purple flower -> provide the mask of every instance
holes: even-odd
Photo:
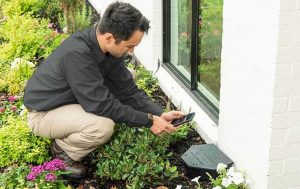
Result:
[[[15,96],[9,96],[8,99],[9,102],[12,103],[17,99]]]
[[[5,111],[5,107],[0,107],[0,113],[3,113]]]
[[[31,172],[32,173],[36,176],[40,175],[43,171],[44,171],[43,166],[39,165],[37,166],[32,167]]]
[[[49,182],[55,181],[56,180],[56,176],[52,173],[48,173],[45,177],[45,180]]]
[[[62,160],[59,159],[55,159],[49,162],[45,162],[43,165],[44,170],[54,171],[57,170],[65,170],[65,166]]]
[[[27,180],[32,181],[34,181],[36,179],[36,175],[32,173],[30,173],[26,176]]]

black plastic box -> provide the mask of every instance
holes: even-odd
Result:
[[[181,157],[185,163],[187,169],[188,177],[191,179],[201,175],[200,180],[209,180],[209,176],[205,173],[209,173],[214,179],[218,176],[217,169],[217,165],[220,163],[226,164],[228,168],[233,165],[233,161],[228,158],[224,153],[213,144],[204,144],[202,145],[194,145],[189,148]]]

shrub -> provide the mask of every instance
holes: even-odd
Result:
[[[27,119],[26,117],[27,113],[22,116],[15,117],[9,115],[7,123],[0,128],[0,167],[8,166],[16,162],[20,163],[24,162],[25,163],[35,163],[39,164],[50,158],[48,151],[48,147],[50,143],[50,140],[36,136],[31,132],[27,124]]]
[[[104,182],[109,179],[118,180],[126,180],[126,188],[145,188],[145,186],[160,184],[178,176],[177,167],[175,166],[171,166],[168,159],[172,154],[168,152],[167,148],[170,143],[185,138],[190,127],[186,126],[181,127],[177,132],[171,134],[167,134],[160,137],[153,135],[149,129],[139,129],[127,127],[124,125],[117,125],[115,133],[109,143],[101,147],[99,151],[98,158],[97,169],[96,173],[101,179]]]
[[[23,92],[27,81],[31,76],[33,72],[33,64],[29,62],[24,59],[15,59],[15,61],[13,62],[11,67],[5,71],[0,79],[0,91],[5,92],[7,92],[12,95],[18,95],[22,92]]]
[[[68,35],[64,34],[60,34],[48,28],[48,21],[44,19],[40,19],[32,18],[30,14],[26,14],[22,15],[17,15],[7,18],[0,28],[0,36],[2,36],[3,43],[0,46],[0,62],[7,62],[11,61],[16,58],[21,57],[31,61],[33,61],[37,58],[46,58],[60,43]]]
[[[142,66],[138,66],[137,73],[136,83],[138,87],[139,88],[145,91],[149,96],[153,96],[153,93],[158,90],[158,81],[154,76],[153,78],[152,72],[151,72],[147,70]]]
[[[6,124],[7,119],[10,115],[13,116],[17,116],[21,113],[22,109],[22,108],[26,108],[23,106],[22,107],[23,101],[19,99],[19,97],[14,96],[10,96],[8,97],[0,97],[0,127],[5,124]]]

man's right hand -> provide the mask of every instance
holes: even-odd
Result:
[[[155,116],[154,114],[153,119],[153,124],[150,129],[151,130],[153,134],[160,136],[164,133],[166,132],[169,133],[173,132],[177,129],[175,127],[164,119],[158,116]]]

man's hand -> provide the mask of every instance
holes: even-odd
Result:
[[[160,136],[164,133],[166,133],[164,132],[170,133],[176,130],[176,128],[171,124],[167,121],[161,117],[157,116],[154,115],[153,118],[153,124],[150,129],[151,130],[153,134]]]
[[[168,112],[162,113],[160,117],[164,119],[169,122],[173,121],[173,120],[181,117],[184,116],[184,113],[179,111],[172,111]]]

